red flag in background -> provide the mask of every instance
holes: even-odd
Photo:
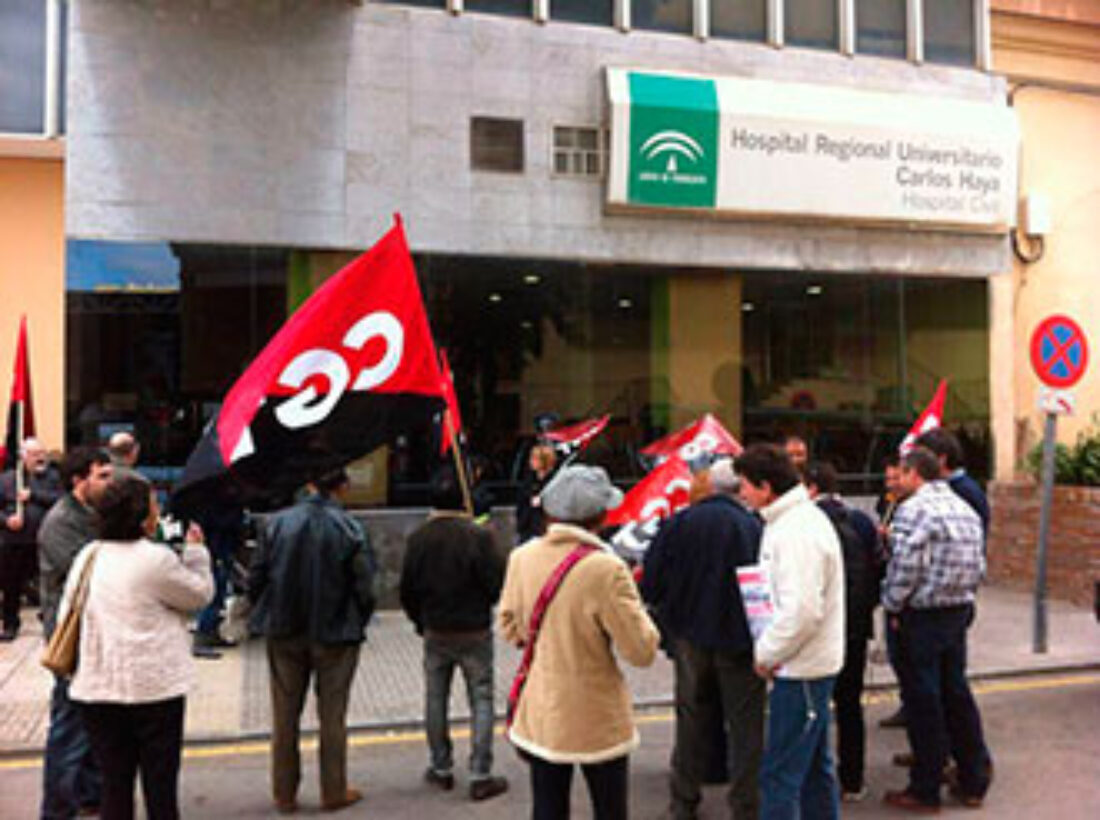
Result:
[[[607,526],[622,525],[632,522],[643,523],[647,521],[664,519],[688,505],[691,485],[691,471],[682,459],[673,456],[651,472],[628,492],[619,506],[609,511],[605,522]]]
[[[173,509],[186,515],[208,501],[276,498],[291,493],[303,484],[374,450],[401,432],[429,429],[444,404],[439,362],[400,218],[392,229],[368,251],[334,275],[293,314],[230,389],[217,416],[189,458],[173,497]]]
[[[737,456],[742,452],[742,446],[713,415],[708,413],[696,422],[649,445],[641,451],[643,455],[662,458],[677,455],[686,462],[690,462],[704,454],[719,454]]]
[[[596,437],[605,429],[610,419],[610,415],[605,415],[600,417],[586,420],[575,424],[556,428],[545,433],[543,437],[554,445],[555,450],[567,456],[573,455],[580,452]]]
[[[442,390],[446,405],[443,415],[441,442],[441,455],[446,455],[457,438],[461,435],[462,423],[458,401],[454,383],[454,379],[445,350],[440,350],[441,371],[442,379]]]
[[[3,469],[13,469],[18,459],[22,440],[34,436],[35,430],[27,337],[27,328],[26,317],[22,316],[21,320],[14,364],[14,369],[6,436],[0,451],[0,461],[3,465]]]
[[[919,436],[928,431],[942,426],[947,388],[947,381],[942,379],[932,400],[918,418],[900,445],[898,450],[903,456],[912,449],[915,441]]]

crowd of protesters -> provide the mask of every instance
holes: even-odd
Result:
[[[494,772],[494,628],[523,654],[508,700],[506,735],[529,769],[532,818],[566,818],[574,768],[583,772],[596,819],[629,817],[629,755],[640,743],[621,663],[647,667],[662,646],[674,663],[676,728],[670,763],[670,817],[695,818],[716,752],[732,818],[836,818],[841,804],[865,799],[866,738],[861,696],[876,607],[882,606],[889,658],[899,682],[902,708],[883,724],[905,726],[911,750],[894,761],[909,768],[909,783],[882,796],[895,809],[937,812],[944,788],[964,807],[981,807],[994,769],[966,674],[966,637],[984,570],[989,508],[979,486],[965,473],[959,441],[947,431],[934,429],[889,465],[876,520],[840,499],[836,471],[797,436],[696,465],[691,504],[664,522],[640,565],[632,569],[603,539],[605,514],[623,499],[602,468],[556,462],[551,446],[535,446],[518,511],[518,546],[509,553],[467,511],[456,470],[444,467],[432,481],[433,512],[408,538],[400,580],[400,604],[422,640],[428,765],[422,778],[428,787],[450,792],[457,782],[447,707],[455,671],[461,670],[472,715],[467,796],[481,802],[508,791],[509,781]],[[242,536],[241,508],[212,509],[175,542],[162,529],[156,493],[136,468],[139,444],[121,433],[104,449],[76,448],[54,466],[37,440],[24,441],[19,468],[0,476],[3,641],[19,635],[21,599],[36,572],[46,639],[82,596],[79,664],[71,677],[57,677],[51,698],[41,817],[132,817],[138,780],[149,818],[177,818],[185,696],[194,681],[193,657],[216,657],[232,557]],[[272,706],[271,795],[279,813],[297,812],[301,773],[299,721],[311,680],[318,697],[321,808],[335,811],[362,799],[347,774],[347,708],[362,644],[376,602],[377,560],[364,527],[340,504],[349,478],[339,469],[314,480],[292,506],[266,518],[248,577],[251,633],[265,637]],[[773,611],[764,622],[748,617],[737,581],[739,568],[761,568]],[[836,765],[829,735],[832,714],[836,715]]]

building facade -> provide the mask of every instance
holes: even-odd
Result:
[[[836,0],[532,2],[127,2],[72,3],[66,183],[67,441],[95,440],[119,425],[135,426],[153,463],[178,466],[229,384],[303,296],[403,214],[438,342],[449,350],[475,449],[489,457],[491,474],[507,483],[538,413],[554,412],[564,420],[610,411],[614,423],[593,454],[626,480],[638,474],[633,449],[706,411],[718,414],[734,432],[752,439],[799,431],[854,479],[872,472],[942,377],[950,380],[949,418],[964,435],[977,472],[988,475],[991,450],[990,353],[994,283],[1011,278],[1017,133],[1004,79],[991,72],[990,11],[985,2]],[[410,439],[369,464],[376,500],[400,503],[425,473],[432,443]],[[703,136],[632,144],[645,122],[699,122]]]

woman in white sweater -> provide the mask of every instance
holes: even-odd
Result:
[[[83,613],[78,664],[70,689],[70,698],[81,705],[93,749],[102,770],[103,785],[100,815],[105,820],[128,820],[134,816],[134,784],[139,770],[147,816],[151,820],[179,818],[177,791],[183,731],[184,699],[195,678],[186,623],[189,615],[209,602],[214,591],[209,558],[199,527],[192,526],[181,552],[148,539],[155,533],[159,510],[151,486],[136,473],[115,476],[96,506],[100,516],[100,539],[83,548],[70,571],[62,603],[61,618],[69,606],[86,562],[92,561],[89,590]]]

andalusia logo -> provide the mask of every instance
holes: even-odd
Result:
[[[631,100],[630,139],[629,202],[643,205],[714,208],[717,188],[717,146],[719,119],[716,88],[712,80],[671,76],[630,73],[629,78]]]

